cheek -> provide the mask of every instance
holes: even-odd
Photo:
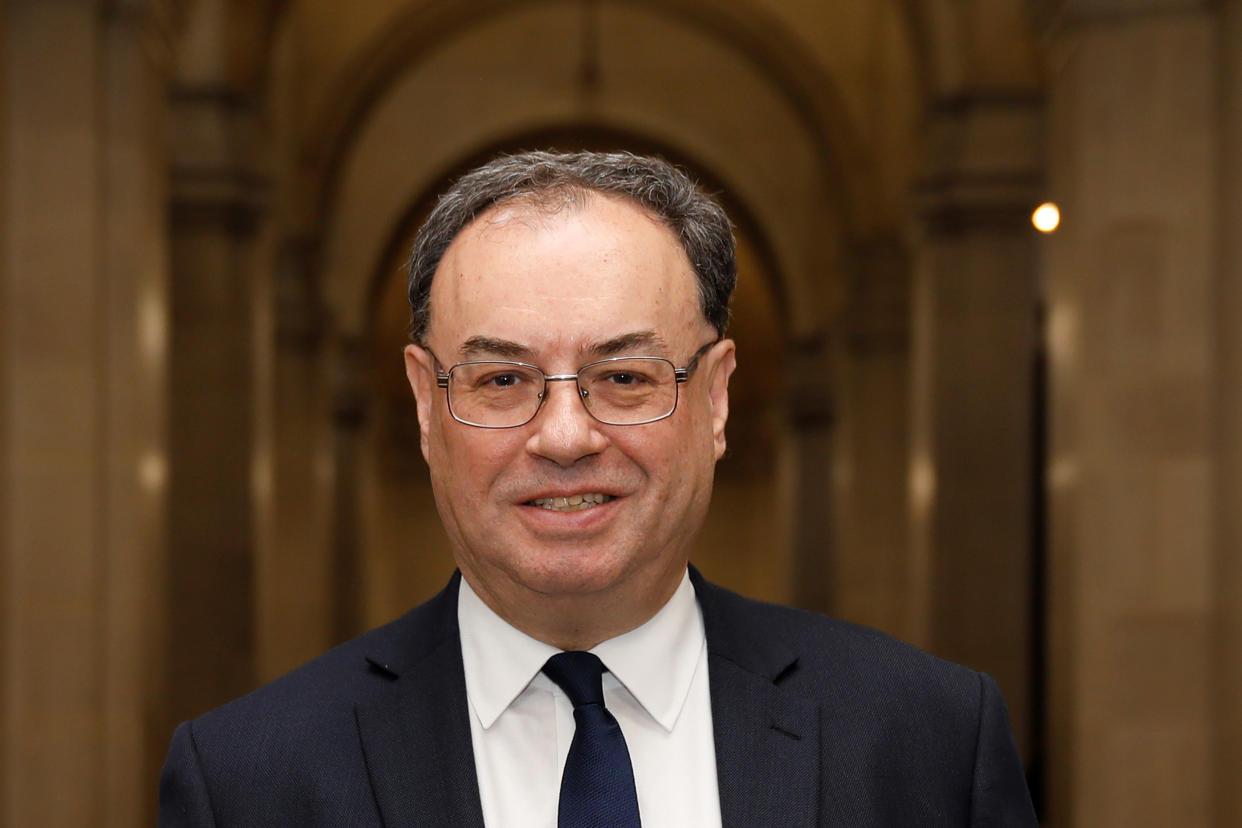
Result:
[[[481,501],[496,481],[514,464],[515,453],[522,443],[509,431],[491,431],[463,426],[454,422],[447,428],[438,430],[437,437],[433,441],[433,454],[430,463],[432,469],[441,469],[440,482],[449,484],[454,498]]]
[[[703,478],[705,471],[710,476],[710,469],[711,447],[710,432],[705,440],[702,425],[688,417],[681,427],[670,428],[658,436],[650,435],[631,444],[631,451],[626,452],[632,461],[642,469],[653,485],[664,490],[661,498],[671,507],[691,497]]]
[[[686,423],[680,434],[678,449],[684,463],[699,465],[705,463],[714,464],[714,440],[712,430],[712,411],[710,403],[706,398],[696,394],[691,398],[686,400]]]

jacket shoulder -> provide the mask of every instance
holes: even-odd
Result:
[[[960,710],[974,710],[978,704],[982,674],[970,668],[939,658],[881,631],[817,613],[750,599],[700,579],[696,582],[708,635],[709,653],[727,659],[783,685],[815,696],[834,698],[917,697],[921,704],[945,704]]]
[[[779,700],[783,711],[797,710],[803,723],[813,719],[818,723],[821,774],[833,783],[822,788],[821,812],[846,825],[979,825],[1032,826],[1036,823],[1004,705],[994,681],[984,673],[941,659],[874,629],[804,611],[754,601],[698,580],[713,687],[746,687],[750,699]],[[737,739],[738,718],[727,714],[717,724],[717,738]]]
[[[290,672],[190,722],[195,741],[204,748],[216,743],[233,747],[260,739],[300,738],[303,733],[325,738],[341,728],[353,733],[353,707],[386,692],[394,678],[443,646],[457,646],[456,578],[443,592],[395,620],[337,646]]]

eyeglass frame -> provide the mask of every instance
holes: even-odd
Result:
[[[647,355],[609,357],[582,365],[573,374],[548,374],[537,365],[513,360],[472,360],[455,363],[444,372],[436,371],[436,386],[444,389],[447,407],[451,417],[457,422],[472,427],[487,429],[500,429],[519,428],[532,422],[541,410],[548,396],[547,382],[574,380],[577,386],[578,397],[589,416],[601,424],[620,427],[644,425],[660,421],[673,415],[679,402],[679,386],[688,381],[697,369],[700,359],[724,337],[718,337],[700,347],[689,359],[684,367],[678,368],[669,358]],[[588,392],[580,386],[580,374],[585,370],[598,365],[627,360],[641,360],[662,361],[674,367],[674,399],[669,411],[661,416],[632,423],[617,423],[604,420],[594,413],[586,403]],[[543,388],[538,397],[539,402],[531,416],[522,422],[511,425],[498,426],[481,424],[462,419],[453,409],[449,385],[452,373],[458,367],[479,364],[491,364],[510,365],[531,369],[538,372],[544,379]],[[429,346],[423,344],[423,348],[432,355],[438,368],[443,364]]]

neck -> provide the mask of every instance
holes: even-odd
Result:
[[[617,585],[607,589],[593,592],[552,594],[537,592],[521,587],[513,591],[504,590],[463,570],[463,575],[480,599],[508,624],[533,638],[561,650],[589,650],[602,642],[630,632],[650,620],[670,599],[680,584],[685,568],[683,564],[649,583]]]

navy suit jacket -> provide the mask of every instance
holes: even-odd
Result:
[[[724,826],[1035,826],[1036,821],[1000,693],[990,677],[924,653],[878,632],[805,612],[751,601],[707,582],[690,570],[705,622],[720,803]],[[160,782],[160,826],[387,826],[482,826],[457,619],[458,575],[442,593],[395,621],[342,645],[269,685],[176,729]]]

